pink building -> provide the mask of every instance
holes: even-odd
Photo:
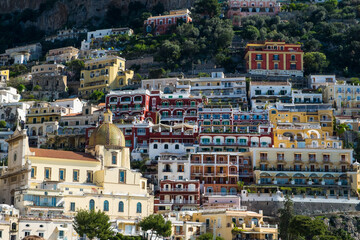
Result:
[[[231,0],[230,2],[229,0],[229,5],[228,18],[232,19],[233,21],[233,25],[237,25],[237,26],[241,25],[241,20],[240,22],[241,17],[244,17],[254,15],[275,15],[280,12],[281,8],[280,10],[281,5],[275,0],[241,0],[243,1],[235,0]]]
[[[183,10],[171,10],[169,15],[157,16],[150,17],[144,22],[145,32],[147,33],[151,33],[155,35],[160,35],[168,33],[170,31],[170,27],[175,25],[180,21],[187,23],[192,22],[192,18],[190,16],[190,11],[187,9]]]

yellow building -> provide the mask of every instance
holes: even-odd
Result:
[[[278,239],[278,229],[277,225],[270,225],[265,223],[263,219],[263,214],[261,210],[259,213],[244,210],[224,210],[220,209],[218,210],[203,210],[199,212],[195,212],[193,215],[192,220],[196,222],[202,222],[206,223],[207,232],[209,232],[216,236],[219,236],[225,239],[234,239],[235,237],[239,237],[236,239],[255,239],[262,240],[267,239],[271,240],[274,239]]]
[[[9,80],[9,70],[0,70],[0,82],[10,81]]]
[[[85,69],[81,71],[80,86],[79,91],[79,95],[83,97],[88,97],[92,93],[97,90],[106,93],[112,90],[118,89],[129,84],[127,83],[133,78],[134,72],[131,70],[125,70],[125,59],[115,56],[109,56],[103,58],[95,59],[85,62]]]
[[[360,85],[349,84],[339,81],[334,84],[326,86],[323,93],[325,102],[332,104],[335,110],[335,115],[346,116],[358,115],[360,106]]]
[[[258,190],[268,192],[271,187],[286,190],[298,188],[302,188],[307,194],[315,193],[319,195],[334,195],[347,196],[348,194],[357,195],[357,189],[359,188],[357,175],[358,169],[356,165],[352,164],[353,160],[353,149],[337,149],[305,148],[300,150],[292,148],[252,148],[254,171],[254,181],[256,182]]]
[[[337,137],[333,136],[333,111],[330,105],[291,105],[293,106],[277,107],[269,110],[269,120],[273,125],[274,147],[287,148],[331,148],[340,149],[343,147],[342,141]]]
[[[104,123],[95,129],[90,137],[88,146],[85,153],[32,148],[28,147],[28,138],[25,130],[16,130],[12,137],[7,140],[9,144],[9,162],[8,169],[2,172],[0,185],[1,201],[13,205],[20,210],[20,214],[37,216],[41,213],[46,216],[53,215],[73,216],[78,209],[100,210],[106,212],[112,220],[116,220],[120,230],[135,231],[138,220],[153,213],[153,196],[148,193],[147,181],[141,174],[130,169],[130,157],[129,148],[125,147],[125,139],[123,133],[112,122],[112,113],[109,111],[104,114]]]

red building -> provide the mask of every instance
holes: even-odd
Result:
[[[275,0],[244,0],[240,1],[236,0],[231,0],[228,2],[229,8],[227,17],[233,20],[233,25],[238,26],[242,25],[241,24],[241,17],[245,17],[255,15],[275,15],[279,13],[281,9],[281,5]]]
[[[193,144],[194,140],[194,129],[189,127],[197,124],[197,113],[198,105],[203,102],[201,97],[194,97],[187,93],[169,93],[165,94],[158,90],[154,91],[144,90],[133,90],[131,91],[114,91],[109,93],[106,97],[106,108],[113,112],[113,120],[124,133],[127,147],[130,147],[131,151],[135,149],[140,155],[148,151],[150,140],[162,142],[175,142],[177,138],[182,143]],[[172,128],[172,126],[185,123],[188,125],[179,127],[179,126]],[[162,129],[158,122],[163,125]],[[150,129],[150,125],[155,127]]]
[[[303,76],[303,52],[301,49],[301,45],[297,44],[288,44],[284,42],[275,42],[267,41],[263,43],[251,43],[247,44],[245,58],[246,62],[247,70],[250,74],[259,75],[267,75],[290,76]]]
[[[180,20],[184,23],[188,23],[192,22],[192,18],[190,16],[190,11],[187,9],[183,10],[171,10],[169,15],[160,16],[162,15],[150,17],[144,22],[145,31],[146,33],[150,33],[156,35],[160,35],[165,34],[170,32],[172,26],[176,25]]]
[[[158,194],[158,201],[155,201],[154,208],[155,212],[168,210],[169,211],[173,210],[177,211],[184,210],[196,210],[200,205],[200,185],[199,181],[195,180],[164,180],[159,183],[160,190]]]

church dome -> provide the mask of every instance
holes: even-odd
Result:
[[[125,147],[125,139],[124,135],[120,129],[114,124],[112,122],[112,114],[110,110],[107,110],[104,114],[104,123],[99,126],[94,130],[89,139],[89,146],[103,145],[104,146]]]

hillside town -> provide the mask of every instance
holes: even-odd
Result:
[[[64,28],[47,35],[41,40],[6,49],[0,56],[0,240],[33,240],[124,239],[128,240],[155,239],[192,240],[291,240],[360,239],[360,234],[338,224],[336,219],[356,215],[360,208],[360,75],[349,65],[345,73],[331,68],[333,60],[322,59],[323,53],[310,50],[308,45],[290,38],[282,39],[278,36],[248,39],[232,34],[229,42],[225,25],[209,33],[225,39],[202,37],[204,49],[194,48],[192,40],[202,35],[202,24],[222,25],[222,21],[250,36],[261,34],[254,26],[260,24],[251,18],[281,19],[282,25],[291,19],[283,16],[304,7],[320,6],[325,9],[333,0],[298,3],[272,0],[238,1],[210,1],[214,8],[199,0],[190,9],[172,9],[162,14],[146,16],[138,29],[120,26],[103,29]],[[196,59],[196,56],[207,56],[212,52],[213,59]],[[79,45],[63,45],[74,38]],[[156,38],[165,42],[147,45]],[[194,27],[195,21],[200,21],[199,30]],[[185,51],[195,56],[185,58]],[[180,47],[173,42],[185,41]]]

